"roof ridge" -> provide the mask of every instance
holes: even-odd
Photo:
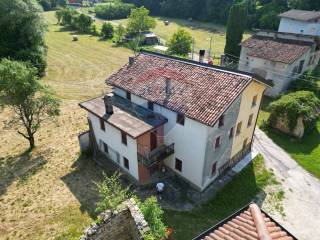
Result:
[[[267,228],[266,223],[263,216],[261,211],[259,207],[254,203],[253,203],[249,205],[249,208],[257,230],[259,240],[272,240],[272,239]]]

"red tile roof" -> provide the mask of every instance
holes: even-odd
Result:
[[[141,97],[149,101],[156,103],[176,112],[184,114],[188,117],[210,126],[213,126],[217,120],[228,108],[252,80],[251,76],[207,66],[202,65],[195,62],[188,61],[145,52],[141,52],[135,59],[132,65],[127,64],[109,78],[106,82],[111,85],[125,90]],[[172,88],[170,95],[166,95],[165,89],[166,83],[166,79],[170,79]]]
[[[276,222],[260,210],[260,208],[255,204],[250,204],[248,207],[240,211],[225,221],[219,224],[203,234],[193,240],[240,240],[244,239],[251,240],[290,240],[297,239],[284,229]]]
[[[241,43],[241,46],[244,47],[249,48],[247,55],[250,56],[264,59],[276,62],[280,62],[288,64],[292,63],[297,60],[305,53],[309,50],[314,43],[305,41],[294,40],[279,38],[275,38],[255,35]]]

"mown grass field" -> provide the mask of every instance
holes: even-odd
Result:
[[[36,136],[36,149],[31,153],[25,153],[29,145],[14,130],[6,129],[5,124],[12,114],[6,107],[0,114],[0,133],[1,137],[0,158],[0,239],[15,239],[71,240],[78,239],[84,230],[95,218],[95,203],[97,199],[97,193],[93,182],[101,179],[101,170],[88,159],[80,155],[77,135],[87,129],[86,113],[78,107],[78,103],[89,98],[99,95],[108,90],[104,82],[107,76],[127,62],[130,50],[123,48],[114,48],[110,42],[102,41],[97,37],[86,35],[79,35],[79,42],[72,42],[72,32],[57,25],[53,12],[48,12],[44,14],[48,22],[48,32],[46,36],[48,47],[48,72],[42,83],[51,86],[62,100],[61,115],[56,121],[44,124],[42,129]],[[205,229],[252,199],[259,190],[269,178],[269,173],[264,168],[260,158],[257,164],[248,168],[214,199],[202,207],[188,213],[166,211],[166,224],[175,228],[175,239],[188,239]],[[190,28],[190,31],[196,31],[203,37],[211,35],[201,35],[202,30]],[[179,24],[171,23],[171,27]],[[221,52],[224,47],[219,47]]]

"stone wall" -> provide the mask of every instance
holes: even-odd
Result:
[[[289,129],[288,121],[287,117],[285,117],[281,116],[283,117],[278,117],[276,123],[271,127],[273,127],[286,134],[293,136],[297,138],[302,138],[304,134],[305,127],[304,126],[303,119],[304,118],[300,117],[297,119],[297,123],[294,129],[292,130]]]
[[[86,228],[84,235],[79,240],[143,240],[143,236],[145,232],[149,231],[149,227],[142,214],[140,210],[133,199],[130,199],[122,204],[117,211],[112,212],[108,210],[100,215],[101,222],[92,224],[87,230]]]

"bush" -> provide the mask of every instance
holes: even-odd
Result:
[[[164,212],[163,211],[160,207],[158,203],[157,198],[153,196],[147,199],[142,203],[139,204],[140,209],[145,219],[148,223],[150,228],[150,232],[146,235],[146,239],[155,240],[161,239],[165,239],[166,237],[166,227],[163,222],[163,216]]]
[[[131,11],[134,7],[134,5],[132,4],[120,3],[116,3],[114,4],[100,4],[95,7],[96,16],[107,20],[121,19],[126,18],[128,17]]]
[[[269,122],[273,127],[278,120],[279,117],[286,116],[288,120],[288,126],[291,131],[296,127],[298,118],[301,116],[303,116],[304,125],[307,132],[313,129],[316,123],[317,117],[316,111],[320,106],[320,101],[315,95],[315,94],[309,91],[297,91],[284,95],[279,99],[271,103],[269,107],[270,113]]]
[[[169,54],[176,55],[186,56],[191,50],[192,41],[192,37],[189,33],[182,29],[178,29],[178,31],[177,32],[173,34],[172,38],[169,40],[168,49]]]
[[[91,29],[91,24],[92,26],[93,21],[91,17],[85,14],[80,14],[80,15],[75,18],[74,17],[74,22],[75,26],[80,32],[85,33],[89,33]]]
[[[97,204],[96,212],[100,213],[106,210],[116,210],[117,207],[123,202],[131,197],[131,195],[129,192],[129,188],[127,187],[128,188],[123,187],[120,181],[120,174],[121,173],[117,172],[111,176],[109,177],[105,174],[103,174],[104,179],[100,182],[95,184],[97,188],[100,197],[100,201]]]
[[[113,37],[114,29],[111,23],[105,23],[107,22],[103,23],[102,27],[101,32],[102,37],[106,39],[111,39]]]

